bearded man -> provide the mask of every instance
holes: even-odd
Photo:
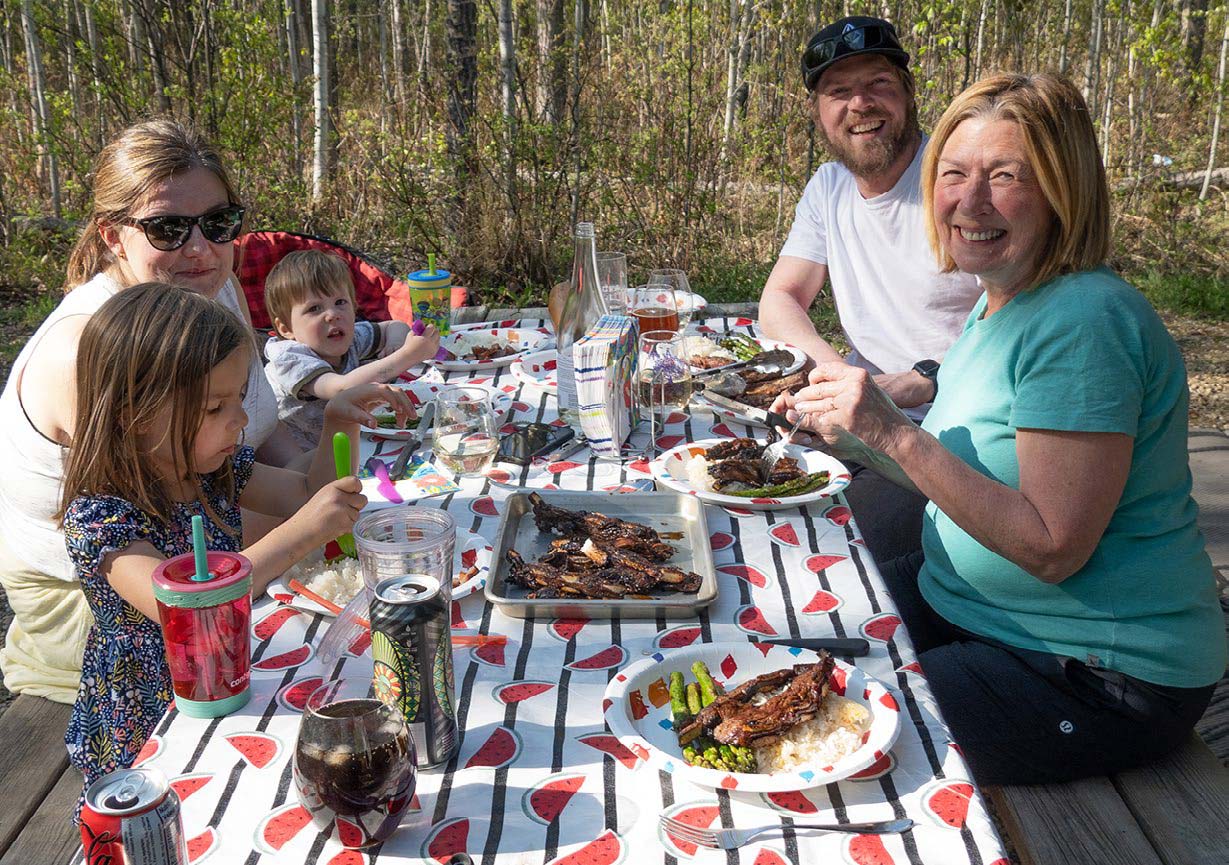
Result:
[[[818,167],[797,205],[794,223],[761,296],[759,314],[764,334],[799,347],[815,362],[843,361],[868,369],[888,395],[915,420],[921,420],[937,392],[937,374],[942,356],[959,335],[980,291],[974,278],[961,273],[943,274],[926,238],[920,185],[922,158],[928,140],[918,126],[914,79],[893,25],[881,19],[854,15],[824,27],[810,39],[801,62],[814,128],[836,159]],[[920,549],[921,514],[926,500],[896,486],[863,467],[852,467],[856,478],[846,492],[868,548],[879,562]],[[850,355],[843,357],[818,335],[807,310],[829,280]]]

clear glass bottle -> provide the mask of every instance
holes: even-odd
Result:
[[[557,370],[559,414],[577,434],[581,434],[572,348],[607,310],[600,288],[597,269],[595,232],[593,223],[581,222],[576,225],[574,261],[570,287],[562,308],[557,333],[558,358]]]

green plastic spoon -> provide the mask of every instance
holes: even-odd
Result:
[[[336,432],[333,438],[333,448],[336,473],[339,480],[352,474],[351,463],[351,441],[349,436],[342,432]],[[346,555],[352,558],[357,558],[354,540],[352,533],[346,533],[337,539],[338,545]]]

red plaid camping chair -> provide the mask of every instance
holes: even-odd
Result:
[[[288,253],[299,250],[315,249],[336,254],[348,263],[354,282],[358,317],[373,321],[390,321],[389,292],[404,294],[405,286],[365,255],[347,246],[325,238],[283,231],[257,231],[241,235],[236,241],[236,273],[247,300],[254,329],[267,332],[273,326],[264,302],[265,281],[270,271]],[[399,293],[394,286],[401,286]]]

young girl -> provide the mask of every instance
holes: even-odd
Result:
[[[83,772],[86,786],[105,773],[130,766],[173,698],[151,579],[158,562],[191,550],[191,517],[202,515],[208,548],[235,552],[242,545],[241,507],[285,518],[285,522],[242,552],[252,562],[252,592],[258,596],[271,580],[308,553],[351,529],[366,501],[357,478],[349,477],[313,490],[306,474],[254,463],[253,449],[243,446],[242,431],[248,419],[242,407],[253,341],[238,317],[212,300],[166,284],[146,283],[123,290],[106,302],[83,329],[77,356],[77,418],[64,481],[62,521],[69,553],[96,621],[87,638],[82,679],[65,739],[71,762]],[[338,395],[326,406],[324,443],[338,430],[354,435],[358,422],[375,423],[365,409],[387,401],[403,419],[413,413],[407,398],[397,388],[367,384]],[[311,477],[333,461],[327,445],[316,454]]]

